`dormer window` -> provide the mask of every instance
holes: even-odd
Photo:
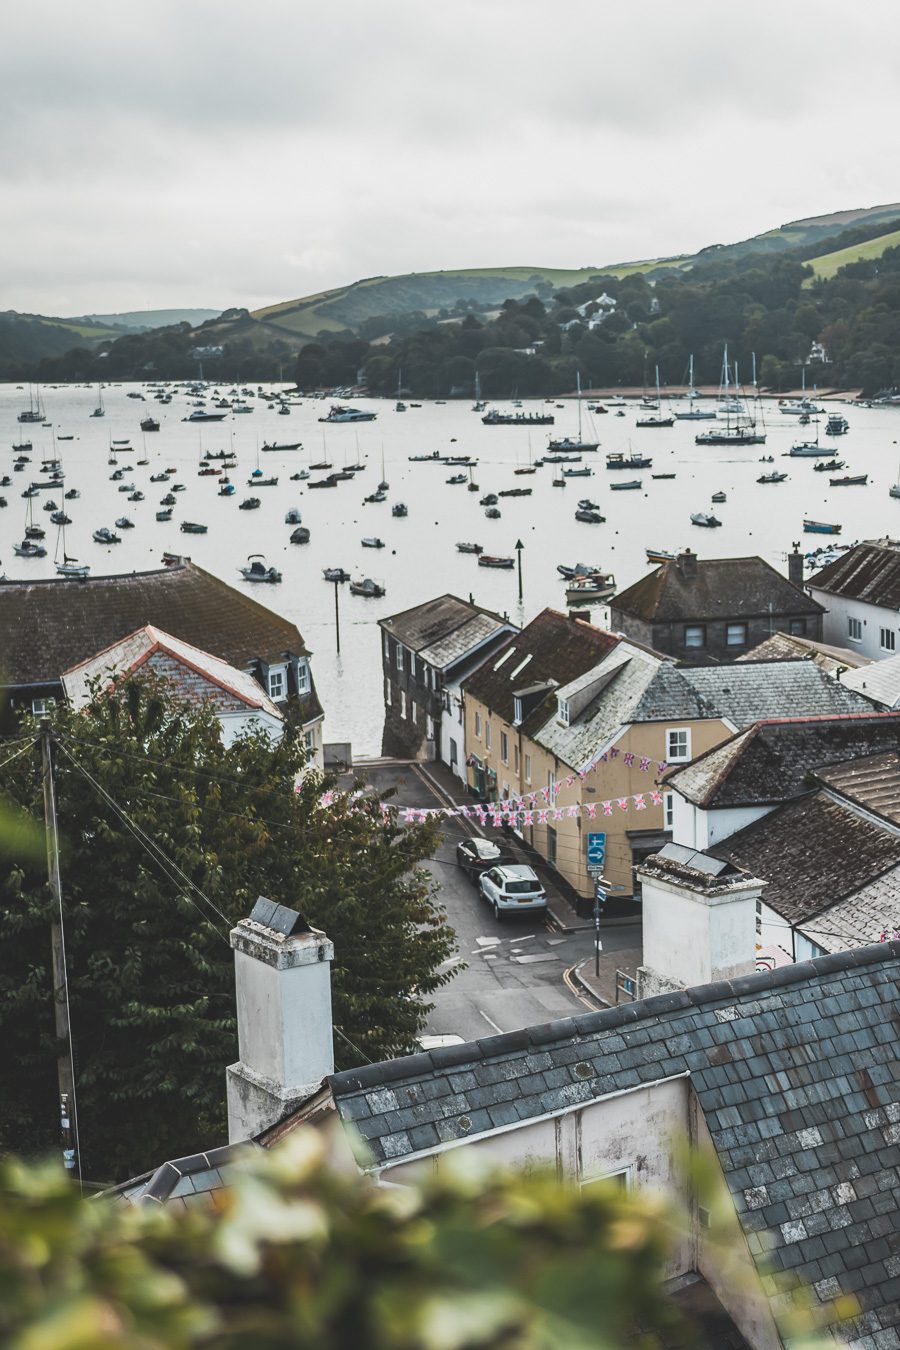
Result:
[[[298,663],[297,672],[297,693],[302,696],[309,693],[311,687],[309,663],[304,660]]]
[[[270,697],[276,701],[283,700],[285,696],[285,673],[283,668],[274,668],[269,671],[268,678],[268,692]]]
[[[517,726],[520,725],[523,720],[523,706],[521,697],[516,695],[514,698],[514,714],[513,725]]]
[[[570,713],[568,700],[562,698],[558,698],[558,720],[565,726],[569,726],[570,722]]]

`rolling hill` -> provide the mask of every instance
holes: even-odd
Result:
[[[873,260],[881,257],[886,249],[900,246],[900,230],[895,230],[866,241],[848,246],[808,260],[809,264],[814,270],[817,279],[831,279],[842,266],[861,260]]]

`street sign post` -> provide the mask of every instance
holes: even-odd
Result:
[[[587,862],[589,871],[596,867],[602,870],[605,863],[606,843],[606,832],[588,832],[587,837]]]

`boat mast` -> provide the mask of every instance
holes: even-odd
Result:
[[[582,418],[580,369],[576,373],[577,395],[578,423],[578,441],[580,446],[582,439]]]

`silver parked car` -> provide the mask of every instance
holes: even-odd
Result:
[[[479,881],[479,890],[482,896],[492,907],[495,918],[500,919],[503,914],[511,911],[526,912],[538,909],[546,909],[547,903],[546,893],[534,869],[525,865],[506,865],[493,867],[481,874]]]

